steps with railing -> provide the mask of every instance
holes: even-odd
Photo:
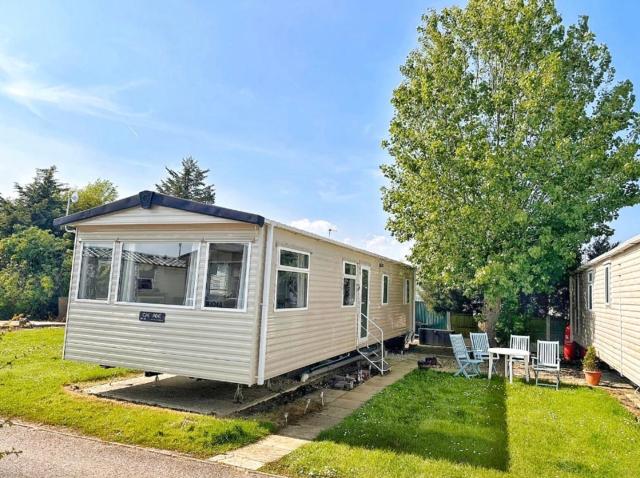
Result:
[[[385,357],[384,336],[383,329],[366,315],[361,312],[360,329],[360,337],[363,331],[367,333],[367,337],[358,340],[357,351],[382,375],[390,370],[390,366]],[[366,330],[363,326],[363,318],[366,322]]]

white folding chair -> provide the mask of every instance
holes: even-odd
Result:
[[[510,337],[510,348],[525,351],[529,353],[530,351],[530,336],[512,335]],[[513,374],[513,362],[519,362],[523,364],[529,360],[529,356],[527,355],[521,357],[517,357],[509,356],[509,373],[511,377]]]
[[[460,334],[450,334],[450,338],[453,350],[454,356],[459,367],[459,371],[454,375],[457,376],[462,374],[467,378],[471,378],[480,374],[479,366],[482,362],[482,360],[470,358],[469,354],[462,335]]]
[[[472,352],[475,359],[478,359],[483,361],[487,360],[488,362],[490,356],[489,347],[489,341],[487,333],[475,333],[471,332],[470,336],[472,347]],[[493,368],[494,374],[496,371],[496,366],[500,356],[494,354]]]
[[[537,352],[536,357],[533,358],[533,368],[535,376],[536,385],[539,385],[538,378],[540,372],[546,372],[555,374],[556,378],[555,387],[558,391],[560,383],[560,351],[559,342],[555,341],[539,341],[537,343]],[[554,384],[548,384],[540,383],[541,386],[547,386],[554,387]]]

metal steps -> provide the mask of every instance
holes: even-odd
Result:
[[[369,319],[365,314],[361,314],[361,324],[363,319],[366,319],[367,327],[367,339],[366,343],[362,343],[358,342],[357,351],[382,375],[390,370],[390,366],[385,357],[384,337],[383,330],[374,322]],[[375,343],[371,343],[372,339]]]

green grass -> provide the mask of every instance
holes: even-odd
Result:
[[[500,378],[489,382],[485,379],[467,380],[432,371],[415,371],[375,396],[360,409],[333,428],[320,435],[317,441],[303,447],[268,467],[269,471],[295,477],[363,477],[469,477],[473,478],[558,477],[640,477],[640,425],[632,415],[604,391],[582,387],[562,387],[560,391],[519,383],[507,386]]]
[[[130,373],[122,369],[103,369],[98,366],[60,360],[64,330],[60,329],[41,329],[6,333],[0,337],[0,416],[7,418],[19,418],[40,423],[63,426],[110,441],[174,450],[204,457],[219,453],[251,443],[273,431],[272,424],[246,420],[220,419],[200,415],[163,410],[143,406],[123,404],[91,397],[78,396],[64,390],[63,386],[74,383],[108,379]]]

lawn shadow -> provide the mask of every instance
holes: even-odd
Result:
[[[480,378],[469,380],[441,372],[415,370],[402,380],[382,391],[361,408],[335,427],[320,434],[319,439],[370,449],[380,449],[427,458],[506,471],[509,466],[508,438],[505,381],[497,377],[490,381]]]

